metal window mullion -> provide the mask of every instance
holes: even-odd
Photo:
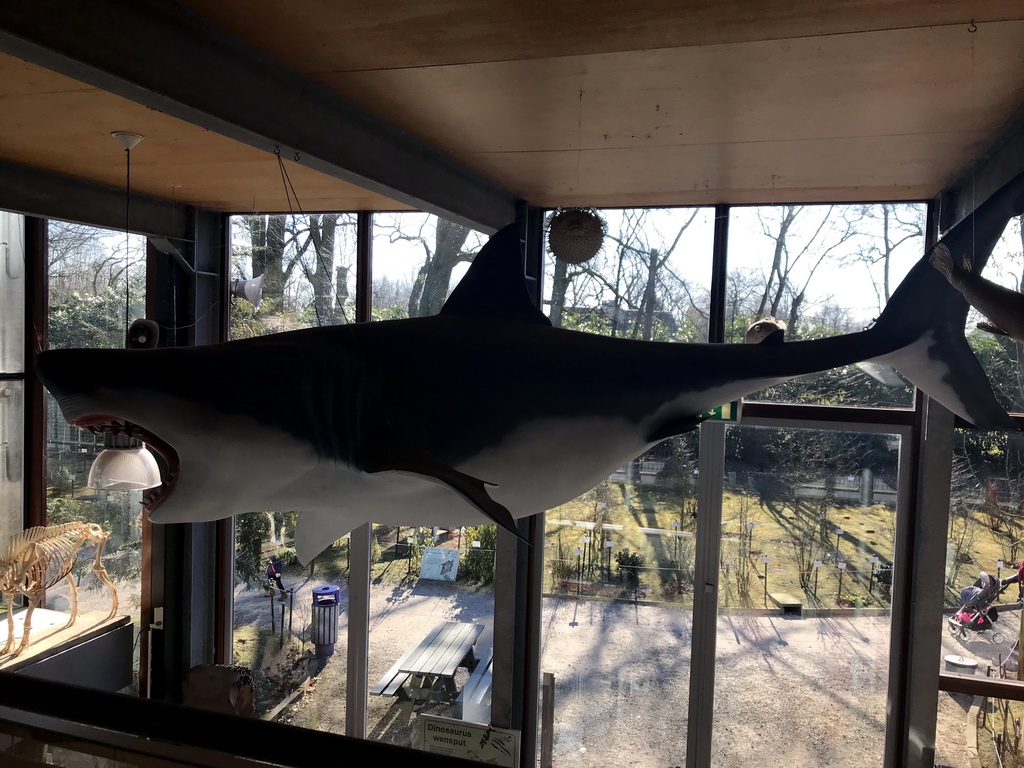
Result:
[[[26,267],[24,384],[23,405],[23,473],[24,527],[46,525],[46,435],[47,403],[44,389],[34,370],[34,355],[48,346],[48,304],[49,300],[48,235],[48,220],[27,216],[23,219]]]
[[[685,765],[689,768],[705,768],[711,763],[719,575],[724,464],[725,424],[705,422],[700,428],[699,441],[697,497],[698,501],[694,577],[695,587],[690,666],[690,677]],[[730,207],[724,204],[715,206],[708,336],[708,342],[719,343],[724,341],[727,272],[727,254]]]
[[[365,523],[350,533],[349,554],[347,661],[345,735],[360,738],[366,738],[368,701],[369,616],[371,549],[372,523]]]
[[[346,706],[345,735],[366,739],[368,716],[368,683],[370,578],[372,523],[367,523],[350,532],[349,545]],[[357,214],[356,265],[356,322],[369,322],[372,318],[372,212],[361,211]]]
[[[910,485],[904,513],[897,516],[896,545],[893,579],[892,627],[890,643],[890,672],[885,763],[886,767],[929,768],[934,764],[938,683],[941,653],[941,632],[946,539],[953,446],[953,414],[929,398],[921,396],[921,421],[910,440],[907,476]]]
[[[711,763],[714,700],[721,527],[724,467],[725,424],[718,422],[704,422],[700,428],[697,496],[698,500],[694,579],[695,586],[692,631],[687,738],[685,765],[689,768],[707,768]]]

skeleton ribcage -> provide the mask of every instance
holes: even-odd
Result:
[[[6,580],[18,582],[1,585],[4,589],[47,589],[68,575],[75,564],[82,531],[82,523],[73,523],[62,525],[30,528],[11,538],[3,563]]]

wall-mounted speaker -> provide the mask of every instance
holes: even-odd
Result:
[[[231,295],[245,300],[254,305],[255,309],[259,309],[262,294],[263,274],[248,280],[236,279],[232,279],[230,289]]]
[[[145,319],[137,319],[130,325],[127,335],[126,344],[126,348],[131,349],[151,349],[156,348],[159,342],[159,327],[157,323],[151,320]]]

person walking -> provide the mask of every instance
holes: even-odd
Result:
[[[266,575],[272,589],[275,588],[280,591],[280,601],[286,601],[287,593],[283,586],[282,577],[283,563],[279,557],[273,555],[267,560]]]

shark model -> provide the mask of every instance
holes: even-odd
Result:
[[[793,377],[865,360],[888,362],[939,402],[979,427],[1010,429],[1015,424],[997,404],[983,371],[963,337],[968,302],[923,257],[899,287],[879,319],[866,331],[832,338],[776,344],[696,344],[635,341],[557,329],[529,301],[523,277],[519,230],[509,225],[490,238],[438,316],[296,331],[202,347],[143,350],[56,350],[39,354],[36,369],[71,424],[100,431],[115,429],[133,434],[164,456],[165,482],[144,500],[153,522],[199,522],[260,510],[297,510],[296,550],[304,562],[356,526],[368,521],[405,525],[480,524],[484,515],[514,532],[514,519],[542,512],[577,496],[659,441],[695,428],[709,409]],[[957,259],[971,258],[979,270],[1009,217],[1024,213],[1024,175],[995,194],[941,240]]]

